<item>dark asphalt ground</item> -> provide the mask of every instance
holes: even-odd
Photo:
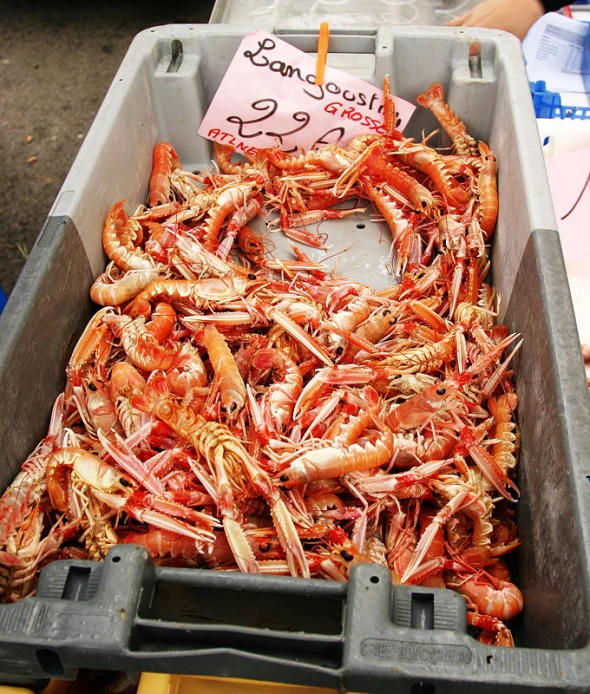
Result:
[[[213,0],[174,3],[158,2],[16,2],[0,0],[0,159],[2,166],[0,181],[0,285],[8,296],[13,287],[54,200],[117,70],[134,36],[145,28],[172,23],[207,23],[214,4]]]

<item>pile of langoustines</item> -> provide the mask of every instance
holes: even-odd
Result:
[[[76,346],[68,367],[66,389],[56,400],[49,431],[0,501],[2,594],[9,602],[33,593],[39,571],[50,560],[67,557],[101,559],[115,543],[142,544],[158,564],[346,580],[353,565],[369,561],[389,567],[393,582],[452,588],[466,597],[470,622],[483,642],[513,645],[506,621],[522,611],[523,601],[502,557],[518,545],[511,506],[519,492],[513,481],[519,439],[513,414],[518,402],[508,364],[518,345],[503,325],[494,325],[495,293],[485,281],[490,265],[487,251],[498,213],[495,158],[484,143],[476,143],[446,104],[439,84],[417,99],[432,110],[453,141],[453,153],[448,155],[398,134],[357,136],[345,147],[327,146],[293,158],[277,149],[260,150],[253,159],[236,164],[228,147],[216,146],[218,168],[196,174],[183,171],[170,143],[156,145],[148,204],[129,217],[120,201],[110,211],[103,230],[103,247],[111,262],[91,288],[91,297],[101,305]],[[400,281],[383,292],[329,271],[292,242],[294,260],[274,258],[267,241],[246,225],[264,209],[278,212],[276,224],[298,244],[325,247],[326,236],[304,229],[307,224],[357,213],[333,205],[361,198],[371,204],[392,232],[392,263]]]

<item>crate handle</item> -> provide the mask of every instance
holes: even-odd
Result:
[[[503,649],[480,644],[467,635],[466,605],[461,595],[454,591],[392,584],[389,568],[369,563],[352,567],[348,583],[198,570],[154,567],[144,547],[117,544],[102,562],[80,561],[54,561],[42,571],[36,596],[0,608],[0,652],[12,654],[1,663],[2,671],[20,676],[74,678],[77,669],[101,666],[112,670],[173,672],[313,685],[350,691],[380,691],[406,680],[406,691],[421,691],[422,684],[441,680],[449,684],[479,661],[487,663],[482,682],[511,681],[517,668],[543,668],[543,682],[557,689],[562,684],[558,673],[571,668],[578,652],[542,651],[542,666],[535,651]]]
[[[334,29],[330,28],[330,35],[329,54],[364,54],[375,55],[377,50],[377,32],[373,30],[354,30]],[[301,50],[307,53],[316,54],[318,46],[318,31],[312,30],[276,29],[275,35]]]
[[[2,664],[2,670],[32,676],[73,677],[78,667],[96,667],[97,658],[110,669],[194,673],[255,679],[263,670],[265,679],[273,681],[311,682],[321,686],[339,686],[345,673],[357,663],[392,652],[401,644],[422,643],[427,633],[433,652],[449,639],[449,631],[466,632],[465,604],[461,596],[450,591],[392,585],[388,568],[370,564],[353,567],[349,583],[232,573],[195,569],[155,568],[144,547],[117,544],[102,562],[69,560],[52,562],[41,572],[36,596],[0,608],[0,650],[9,646],[19,656]],[[459,656],[471,657],[469,649],[461,645]]]

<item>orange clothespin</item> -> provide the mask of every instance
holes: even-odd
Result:
[[[329,37],[329,27],[327,22],[322,22],[320,26],[318,45],[318,49],[316,69],[315,84],[321,86],[324,82],[324,75],[328,51]]]

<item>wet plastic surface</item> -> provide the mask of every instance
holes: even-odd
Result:
[[[296,0],[217,0],[211,16],[211,23],[225,23],[264,26],[272,29],[305,28],[317,30],[322,21],[327,21],[331,28],[342,29],[370,28],[383,25],[406,26],[410,25],[423,26],[441,26],[477,5],[477,0],[366,0],[360,3],[355,0],[319,0],[303,3]]]

